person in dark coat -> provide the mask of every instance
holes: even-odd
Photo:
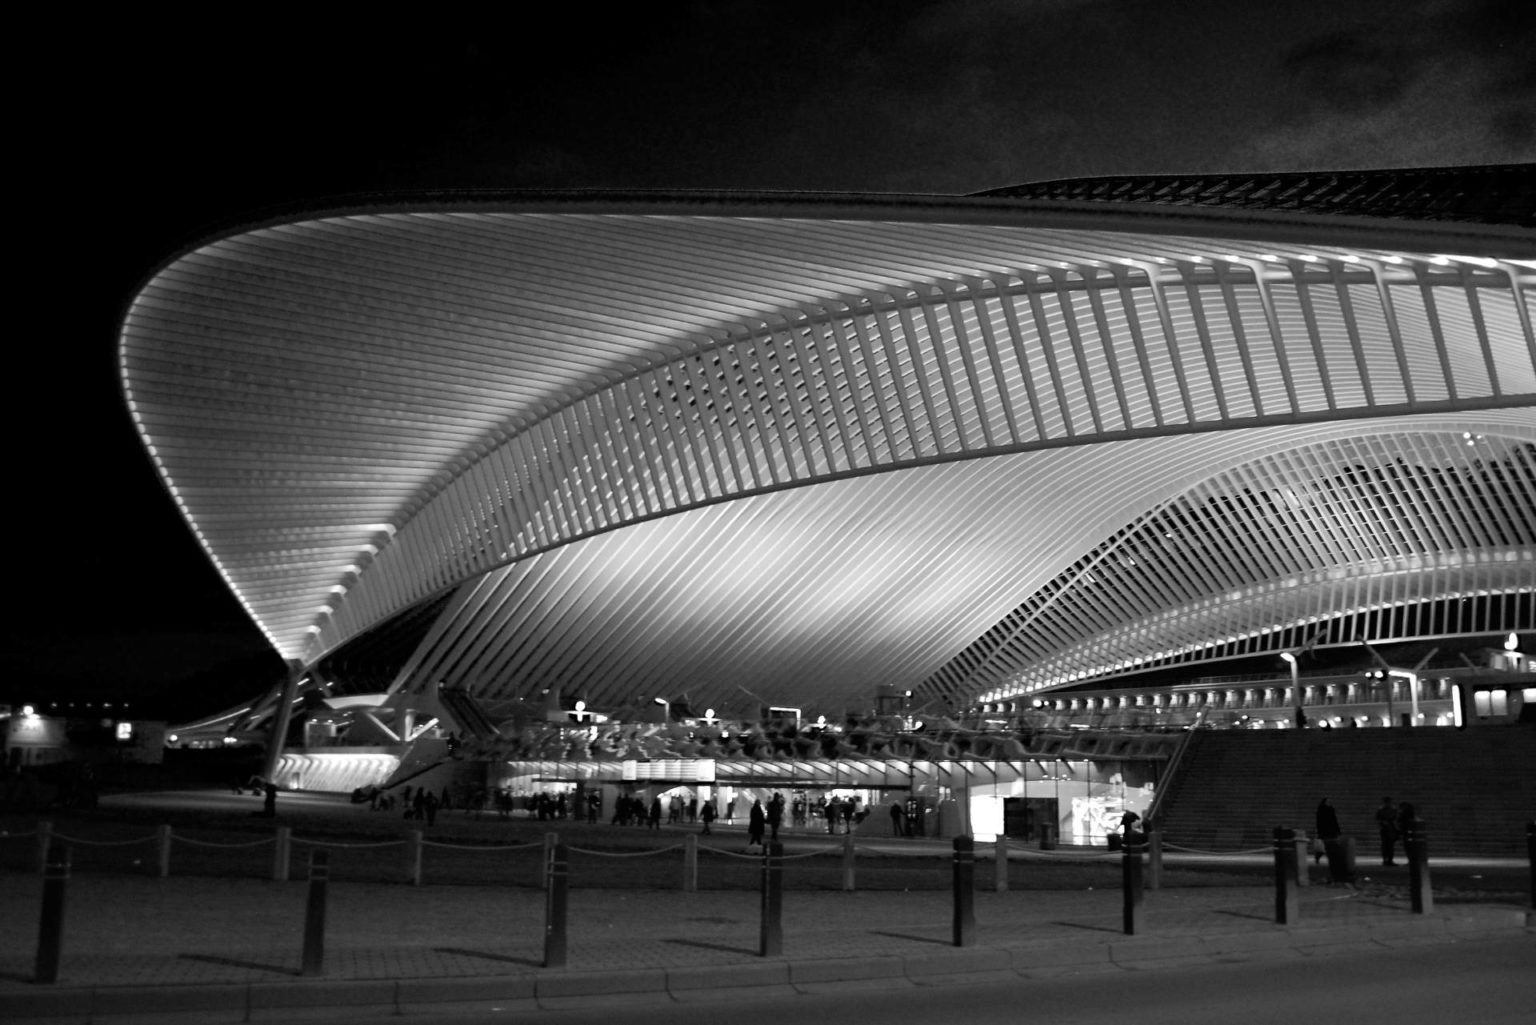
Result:
[[[1320,863],[1324,855],[1328,857],[1330,877],[1335,882],[1347,882],[1351,874],[1347,868],[1341,836],[1342,832],[1337,813],[1327,797],[1320,800],[1315,813],[1315,844],[1313,850],[1315,863]]]
[[[662,814],[662,804],[659,796],[653,798],[649,813],[648,820],[649,828],[653,830],[659,830]]]
[[[1382,804],[1377,810],[1376,815],[1381,848],[1381,861],[1384,866],[1393,866],[1398,824],[1399,810],[1389,797],[1384,797]]]
[[[701,833],[707,835],[711,833],[711,825],[716,817],[716,813],[713,801],[709,800],[704,802],[699,812],[699,818],[703,824]]]
[[[274,818],[276,814],[276,801],[278,793],[278,789],[274,782],[266,781],[263,788],[264,798],[262,817]]]
[[[766,825],[766,816],[760,800],[754,800],[749,816],[748,846],[763,844]]]

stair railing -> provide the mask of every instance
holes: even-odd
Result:
[[[1195,718],[1175,749],[1167,765],[1162,783],[1159,787],[1145,817],[1149,829],[1161,822],[1161,814],[1173,782],[1195,734],[1202,726],[1210,706],[1208,702],[1203,702],[1197,711]]]

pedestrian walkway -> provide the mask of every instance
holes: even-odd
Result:
[[[396,1013],[424,1012],[438,1005],[555,1007],[574,999],[621,993],[668,999],[754,986],[796,987],[877,979],[925,981],[1176,966],[1219,959],[1309,955],[1343,946],[1435,942],[1501,934],[1527,944],[1536,939],[1529,911],[1516,904],[1438,905],[1430,915],[1413,915],[1401,894],[1317,887],[1302,890],[1299,923],[1275,925],[1273,889],[1261,885],[1149,891],[1137,935],[1125,936],[1118,890],[976,892],[976,944],[954,947],[950,892],[785,892],[782,956],[759,957],[759,895],[740,891],[639,891],[575,888],[570,891],[567,967],[542,968],[545,895],[530,888],[335,884],[329,890],[323,975],[300,976],[307,883],[243,879],[80,876],[69,882],[60,981],[50,986],[32,982],[42,895],[40,877],[15,873],[0,876],[0,895],[13,927],[0,933],[0,1019],[12,1025],[28,1021],[163,1021],[179,1011],[228,1020],[268,1020],[337,1005]]]

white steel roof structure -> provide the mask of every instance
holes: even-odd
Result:
[[[385,679],[355,689],[461,686],[487,699],[529,698],[552,688],[608,708],[688,695],[696,706],[762,702],[841,711],[888,685],[961,706],[1152,666],[1286,649],[1347,618],[1349,634],[1439,636],[1518,628],[1536,586],[1536,268],[1528,168],[1439,175],[1334,175],[1084,182],[968,197],[681,194],[464,194],[382,198],[245,225],[175,255],[143,285],[121,323],[121,373],[131,413],[176,503],[242,604],[285,659],[345,675],[346,653],[398,639]]]

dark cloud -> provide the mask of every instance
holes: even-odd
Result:
[[[449,32],[407,24],[173,26],[136,11],[32,40],[50,75],[20,107],[15,160],[37,184],[25,197],[38,225],[16,289],[49,315],[28,348],[38,361],[22,399],[8,407],[12,438],[26,439],[18,475],[38,498],[16,511],[13,532],[35,540],[12,582],[28,606],[9,620],[15,638],[70,618],[87,631],[251,630],[166,496],[128,423],[114,370],[115,327],[137,282],[181,245],[270,205],[380,189],[499,187],[818,189],[963,193],[1031,180],[1082,175],[1536,161],[1536,5],[1524,0],[1405,0],[1386,6],[1303,0],[1282,4],[1146,0],[868,0],[838,3],[699,2],[614,8],[551,8]]]

